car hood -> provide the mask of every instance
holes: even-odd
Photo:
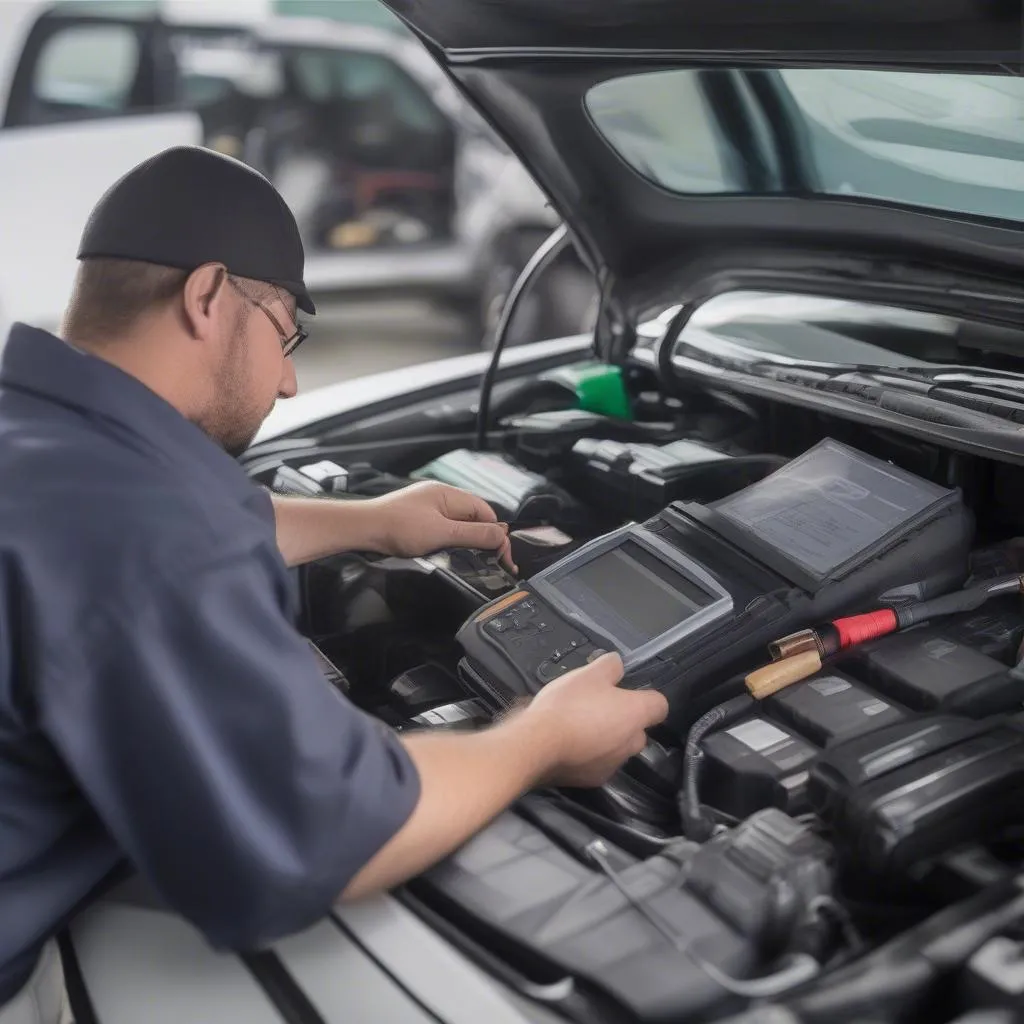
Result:
[[[1024,186],[1024,135],[1014,136],[1015,113],[1024,101],[1024,82],[1009,76],[1021,68],[1022,7],[1004,0],[688,0],[384,0],[417,33],[449,75],[522,160],[565,220],[581,256],[598,275],[607,302],[599,343],[603,356],[623,356],[633,325],[667,301],[691,304],[732,288],[788,289],[843,298],[876,299],[933,312],[962,314],[967,305],[983,319],[1019,325],[1024,315]],[[682,75],[701,103],[701,124],[693,123],[693,137],[667,142],[646,122],[642,91],[618,91],[617,81],[680,83],[659,73]],[[713,145],[729,180],[674,181],[699,159],[701,146]],[[811,83],[806,105],[795,101],[788,77],[796,71],[832,75],[838,105]],[[975,114],[1005,109],[1005,122]]]

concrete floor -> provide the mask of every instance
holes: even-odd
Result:
[[[472,351],[476,347],[468,336],[465,324],[454,314],[439,311],[426,302],[355,303],[342,301],[318,302],[318,315],[310,320],[311,335],[296,353],[295,360],[300,390]]]

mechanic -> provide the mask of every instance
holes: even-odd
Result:
[[[490,729],[473,734],[396,735],[327,685],[309,646],[294,626],[295,597],[287,567],[350,549],[413,556],[460,545],[510,553],[506,531],[488,505],[463,491],[428,483],[365,501],[284,498],[254,485],[237,461],[277,399],[295,395],[296,379],[290,355],[306,334],[295,314],[315,312],[303,280],[304,256],[294,218],[269,181],[239,162],[195,147],[163,151],[126,174],[100,200],[83,231],[79,268],[60,337],[19,323],[11,330],[0,369],[0,827],[0,1024],[55,1021],[68,1011],[54,938],[75,913],[133,870],[219,949],[255,949],[315,924],[335,902],[381,892],[422,871],[464,842],[524,791],[537,784],[598,785],[645,742],[645,730],[668,712],[661,694],[620,689],[621,661],[609,654],[562,678]]]

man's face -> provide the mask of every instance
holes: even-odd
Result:
[[[232,281],[228,290],[237,302],[216,372],[217,403],[204,429],[234,457],[246,450],[279,398],[293,397],[298,389],[292,358],[284,356],[283,347],[296,328],[294,299],[276,288]]]

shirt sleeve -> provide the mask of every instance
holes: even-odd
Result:
[[[41,722],[102,821],[127,856],[169,905],[199,927],[216,947],[255,948],[311,925],[328,911],[349,880],[405,822],[419,798],[419,778],[402,745],[383,725],[357,709],[324,680],[313,652],[284,616],[272,572],[256,558],[239,554],[159,580],[133,603],[100,599],[67,645],[44,674]]]

